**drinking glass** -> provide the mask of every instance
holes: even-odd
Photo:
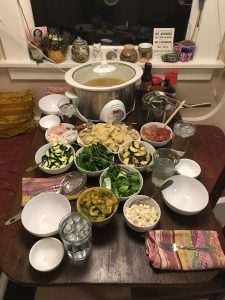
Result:
[[[186,151],[191,137],[194,135],[196,128],[193,124],[181,121],[177,121],[174,125],[172,144],[171,148],[176,151],[181,158],[185,153]]]
[[[155,186],[159,187],[170,177],[174,175],[175,171],[175,167],[176,165],[179,161],[179,157],[176,151],[173,150],[168,148],[161,148],[157,150],[156,150],[153,155],[153,165],[152,178],[152,182]]]
[[[58,107],[61,118],[64,123],[68,123],[74,125],[76,124],[76,104],[74,99],[66,99],[64,98],[58,102]]]
[[[76,212],[69,214],[62,219],[59,225],[59,234],[62,240],[68,257],[75,261],[81,261],[85,259],[90,255],[92,244],[92,225],[91,220],[87,217]]]

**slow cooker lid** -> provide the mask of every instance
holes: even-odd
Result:
[[[117,62],[98,62],[94,63],[85,65],[74,71],[72,76],[73,80],[85,86],[106,87],[120,85],[132,79],[136,74],[135,69],[128,65]]]

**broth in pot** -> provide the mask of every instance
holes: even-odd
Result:
[[[126,81],[119,78],[111,77],[106,77],[102,78],[98,78],[89,80],[83,83],[83,85],[87,86],[98,87],[108,87],[122,84]]]

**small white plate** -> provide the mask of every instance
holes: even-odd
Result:
[[[177,164],[175,168],[178,174],[191,177],[195,177],[194,178],[199,176],[201,172],[201,169],[198,163],[193,160],[189,159],[181,159],[178,164]]]
[[[64,249],[63,245],[58,239],[54,238],[43,238],[34,244],[31,249],[29,255],[29,260],[32,267],[37,270],[42,272],[46,272],[54,270],[61,262],[63,258],[64,254]]]

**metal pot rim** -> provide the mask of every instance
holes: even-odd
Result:
[[[86,65],[96,64],[97,62],[86,63],[72,68],[65,73],[65,80],[69,85],[82,90],[89,91],[100,91],[98,92],[105,91],[109,91],[116,90],[127,87],[128,86],[135,83],[138,79],[140,79],[143,73],[143,69],[139,66],[128,62],[116,61],[110,61],[110,64],[114,64],[113,63],[126,65],[130,67],[135,71],[135,75],[129,80],[122,84],[108,87],[98,87],[86,86],[79,83],[74,80],[73,77],[74,72],[75,72]],[[98,62],[102,64],[102,61]]]

